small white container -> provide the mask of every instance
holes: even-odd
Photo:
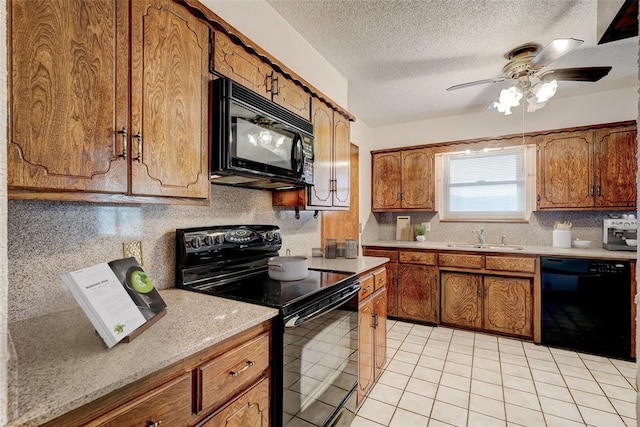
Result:
[[[558,248],[571,248],[572,241],[571,236],[571,230],[561,229],[554,229],[553,232],[553,247]]]

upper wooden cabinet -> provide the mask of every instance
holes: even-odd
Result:
[[[537,209],[545,210],[633,208],[636,204],[636,187],[635,178],[637,171],[636,155],[637,151],[636,126],[618,127],[555,133],[539,137],[538,149],[537,170]]]
[[[167,0],[135,1],[130,4],[106,0],[60,2],[29,0],[17,0],[10,3],[10,140],[8,146],[8,181],[10,197],[97,201],[130,201],[123,195],[158,196],[206,200],[209,196],[208,165],[208,136],[206,110],[208,95],[208,27],[177,4]],[[167,203],[171,199],[153,199]]]
[[[272,67],[264,62],[258,57],[249,53],[241,46],[235,43],[224,33],[217,31],[212,31],[212,67],[214,71],[228,78],[273,101],[292,112],[310,121],[311,105],[311,97],[304,89],[280,73],[274,71]]]
[[[376,212],[389,211],[419,210],[434,210],[434,204],[433,153],[431,148],[421,148],[390,152],[372,153],[372,211]]]
[[[324,103],[314,100],[312,108],[312,122],[314,126],[314,185],[309,187],[308,191],[309,195],[307,203],[309,207],[332,208],[348,208],[350,203],[350,121]]]

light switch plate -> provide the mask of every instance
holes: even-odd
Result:
[[[123,242],[123,255],[125,258],[132,257],[136,258],[137,262],[141,265],[143,265],[142,246],[142,241],[133,241],[131,242]]]

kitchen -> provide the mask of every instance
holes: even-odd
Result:
[[[320,242],[319,220],[314,218],[311,212],[302,212],[300,220],[296,220],[292,211],[272,208],[270,194],[263,192],[217,186],[212,188],[212,201],[209,207],[145,205],[91,205],[79,203],[35,201],[9,201],[8,220],[10,286],[2,291],[8,293],[7,312],[10,320],[27,319],[67,309],[74,303],[57,280],[47,289],[39,284],[82,266],[120,257],[122,241],[143,240],[145,267],[159,283],[169,287],[173,279],[172,229],[217,224],[256,223],[278,223],[285,237],[283,249],[291,249],[292,253],[308,253],[308,242]],[[347,105],[347,82],[328,64],[320,58],[310,62],[306,44],[302,38],[294,39],[300,49],[287,48],[292,41],[279,40],[274,32],[260,34],[260,20],[255,15],[270,16],[281,24],[281,19],[266,5],[259,3],[255,6],[264,8],[261,14],[246,14],[242,6],[212,2],[208,6],[286,64],[301,63],[299,73],[332,96],[341,105]],[[578,117],[567,119],[558,118],[551,113],[544,116],[527,115],[527,129],[558,128],[635,119],[636,91],[615,90],[608,93],[592,95],[600,104],[600,108],[585,106]],[[374,132],[358,120],[352,126],[352,141],[361,146],[361,168],[360,210],[366,233],[374,234],[373,239],[386,238],[393,221],[368,215],[370,171],[362,166],[370,164],[368,150],[382,148],[397,140],[400,126],[385,127]],[[402,126],[403,145],[471,138],[494,133],[498,122],[505,118],[471,114],[464,117],[465,127],[453,136],[446,129],[461,128],[445,119],[442,125],[432,127],[428,140],[421,131],[430,125]],[[601,213],[563,215],[557,219],[574,221],[575,228],[584,229],[584,237],[598,243]],[[521,233],[515,224],[512,229],[488,228],[489,239],[496,239],[505,233],[513,243],[524,244],[515,238]],[[550,245],[550,226],[558,214],[546,214],[537,220],[546,233],[531,233],[537,236],[546,236],[541,244]],[[511,120],[507,126],[500,122],[501,134],[521,132],[521,122]],[[470,227],[461,229],[457,240],[467,241],[473,238]],[[559,108],[576,107],[569,99],[555,99]],[[434,232],[450,233],[452,226],[434,227]],[[381,222],[384,229],[386,220],[387,230],[376,233],[376,222]],[[626,105],[624,114],[619,113],[621,104]]]

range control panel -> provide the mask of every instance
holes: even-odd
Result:
[[[206,228],[176,229],[176,242],[178,250],[186,252],[186,254],[194,253],[211,252],[225,250],[234,250],[246,248],[254,248],[263,247],[263,248],[274,247],[276,251],[282,243],[279,227],[270,225],[240,225],[236,226],[217,226]]]

